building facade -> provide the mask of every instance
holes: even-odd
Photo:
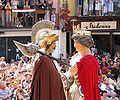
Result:
[[[76,8],[74,10],[76,11],[75,15],[71,16],[70,15],[70,19],[69,24],[66,24],[66,28],[68,33],[71,34],[75,33],[74,32],[73,26],[80,26],[80,29],[83,30],[87,30],[91,31],[93,37],[95,41],[95,44],[98,49],[99,50],[103,49],[102,50],[111,54],[112,55],[116,54],[114,53],[120,50],[120,43],[119,45],[120,37],[120,5],[119,7],[120,3],[119,0],[76,0]],[[72,49],[68,50],[69,54],[70,54],[74,52],[74,49],[72,41],[71,41],[72,42],[67,44],[71,44],[70,48]],[[66,41],[69,42],[71,42],[70,41]]]

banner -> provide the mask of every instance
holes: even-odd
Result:
[[[34,9],[12,9],[12,12],[34,12],[36,10]]]
[[[89,30],[96,29],[116,29],[116,21],[98,21],[94,22],[81,22],[81,29],[85,30],[86,29],[91,29]]]

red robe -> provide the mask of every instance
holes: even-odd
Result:
[[[88,55],[84,56],[78,63],[77,61],[78,73],[78,78],[80,82],[81,88],[82,86],[83,95],[84,93],[85,100],[100,100],[100,95],[98,85],[99,78],[98,75],[98,63],[95,57],[91,55]]]
[[[32,84],[31,87],[31,93],[30,100],[65,100],[65,96],[63,86],[60,75],[57,70],[54,64],[51,59],[45,56],[42,56],[36,61],[34,69]]]

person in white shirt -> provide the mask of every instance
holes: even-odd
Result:
[[[8,100],[9,99],[10,100],[10,96],[12,95],[10,92],[10,91],[8,87],[6,87],[5,82],[1,81],[0,82],[0,100]]]
[[[108,0],[108,14],[111,15],[113,14],[113,1],[112,0]]]
[[[101,100],[110,100],[108,96],[107,95],[107,91],[103,91],[101,98]]]
[[[102,15],[101,14],[101,1],[100,0],[96,0],[95,5],[96,16]]]
[[[116,98],[116,93],[114,92],[115,93],[111,94],[110,100],[119,100],[117,96]]]
[[[6,64],[5,57],[0,57],[0,66],[3,66],[1,67],[6,66]]]
[[[114,92],[114,86],[110,83],[108,78],[106,77],[105,76],[104,81],[101,85],[100,88],[102,91],[107,91],[107,96],[111,96]]]

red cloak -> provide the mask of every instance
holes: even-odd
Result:
[[[66,100],[65,97],[63,86],[60,75],[57,70],[52,60],[46,56],[42,56],[36,61],[34,69],[32,84],[31,87],[31,93],[30,100]]]
[[[88,55],[84,56],[78,63],[77,61],[78,73],[78,78],[80,82],[80,84],[82,88],[83,93],[85,98],[85,100],[100,100],[100,95],[98,85],[98,78],[99,80],[98,75],[98,63],[95,57],[91,55]]]

